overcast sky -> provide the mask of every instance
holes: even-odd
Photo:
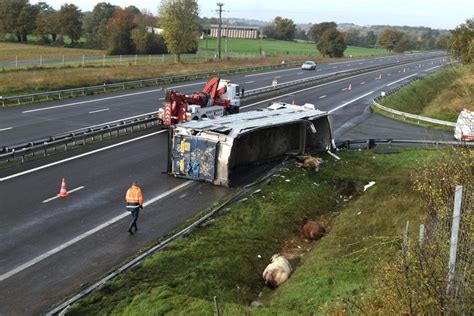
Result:
[[[337,1],[319,0],[234,0],[198,0],[201,16],[211,17],[216,16],[217,2],[225,3],[223,17],[231,17],[271,21],[277,16],[293,19],[295,23],[318,23],[324,21],[334,21],[338,23],[353,23],[359,25],[394,25],[425,26],[433,28],[452,29],[474,15],[474,0],[468,0],[377,0]],[[103,0],[122,7],[133,5],[140,9],[149,9],[153,14],[157,14],[160,1],[140,0]],[[90,0],[73,1],[57,0],[42,0],[58,10],[63,3],[72,3],[76,5],[83,11],[91,11],[96,4],[102,1]],[[31,3],[36,3],[36,0],[31,0]]]

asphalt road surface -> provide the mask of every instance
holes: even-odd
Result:
[[[176,179],[163,173],[166,168],[167,133],[158,129],[137,137],[132,136],[125,141],[87,151],[79,155],[70,152],[66,160],[45,161],[45,164],[25,165],[19,168],[0,170],[0,303],[0,315],[29,315],[41,313],[65,297],[74,293],[159,238],[185,222],[189,218],[228,195],[232,190],[206,184]],[[243,111],[266,107],[270,101],[296,102],[296,104],[313,103],[321,110],[330,111],[333,117],[333,128],[336,138],[386,137],[410,139],[452,139],[452,133],[427,131],[423,128],[394,121],[371,114],[368,108],[371,100],[382,92],[401,84],[418,74],[435,72],[446,61],[435,59],[410,65],[395,66],[383,70],[343,79],[243,106]],[[102,106],[96,101],[74,106],[55,108],[24,115],[21,111],[51,107],[53,103],[11,109],[7,111],[12,119],[32,120],[26,126],[36,125],[37,115],[48,116],[51,123],[60,125],[63,118],[82,120],[87,112]],[[126,232],[129,221],[123,202],[125,192],[135,178],[142,184],[146,203],[138,221],[139,232],[130,237]],[[148,99],[149,109],[130,97],[113,98],[109,106],[120,104],[117,116],[138,114],[132,110],[139,108],[144,112],[156,109],[156,96],[152,92],[138,95]],[[270,74],[256,74],[243,80],[270,83],[272,76],[279,75],[281,80],[293,80],[299,76],[299,68]],[[59,191],[61,177],[66,178],[70,196],[64,199],[54,198]],[[84,124],[94,124],[96,119]],[[17,128],[17,132],[26,128]]]
[[[27,142],[82,128],[157,111],[162,105],[164,98],[164,90],[171,87],[183,93],[190,93],[201,90],[207,80],[196,80],[176,84],[115,92],[77,98],[4,108],[0,109],[0,147]],[[444,52],[424,53],[362,59],[326,64],[319,64],[315,71],[304,71],[299,68],[283,69],[260,73],[225,76],[225,78],[240,84],[247,91],[258,88],[271,86],[271,82],[275,78],[281,83],[316,76],[325,76],[338,72],[358,69],[399,62],[403,62],[423,58],[427,59],[435,57],[447,56]],[[406,69],[407,75],[413,73],[414,65],[411,71]]]

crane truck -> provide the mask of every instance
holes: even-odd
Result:
[[[198,120],[206,118],[213,118],[239,112],[241,91],[238,84],[232,83],[228,80],[223,80],[219,77],[214,77],[208,81],[202,91],[188,95],[180,93],[172,89],[166,91],[164,106],[159,109],[158,116],[161,123],[166,126],[170,126],[179,123],[192,120]]]

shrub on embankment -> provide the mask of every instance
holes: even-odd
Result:
[[[410,84],[394,94],[387,97],[383,100],[383,105],[401,111],[418,115],[449,121],[455,122],[460,112],[463,108],[474,110],[474,65],[448,67],[442,70]]]
[[[214,222],[173,243],[168,247],[147,259],[141,266],[118,277],[73,306],[69,314],[122,314],[126,315],[175,314],[214,314],[213,296],[217,298],[225,315],[244,314],[306,314],[323,313],[336,307],[343,301],[372,291],[372,279],[381,263],[391,261],[400,247],[400,234],[407,219],[415,229],[423,216],[419,195],[413,188],[410,172],[424,162],[429,161],[439,155],[439,150],[406,149],[395,155],[382,155],[369,151],[340,152],[342,160],[336,161],[328,156],[319,173],[304,170],[293,165],[287,170],[273,178],[270,184],[262,187],[262,191],[251,195],[246,201],[232,205],[230,211],[216,218]],[[295,271],[290,279],[275,291],[265,288],[261,274],[273,253],[297,254],[292,262]],[[320,241],[309,243],[299,237],[298,227],[304,217],[322,220],[330,232]],[[340,192],[352,181],[363,183],[376,180],[376,185],[359,194]],[[264,304],[263,308],[250,308],[249,303],[257,298]]]

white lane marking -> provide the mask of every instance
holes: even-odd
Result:
[[[84,188],[84,186],[80,186],[80,187],[67,191],[68,193],[69,194],[80,190]],[[56,196],[53,197],[45,200],[41,202],[43,203],[47,203],[60,197],[56,195]]]
[[[337,66],[335,66],[331,68],[336,69],[337,69]]]
[[[281,76],[276,76],[273,78],[277,79],[281,78]]]
[[[4,131],[9,130],[14,128],[12,127],[7,127],[9,128],[4,128],[0,129],[0,131]]]
[[[289,69],[286,69],[280,70],[269,72],[261,73],[246,75],[243,77],[252,77],[264,75],[273,73],[277,73],[287,71],[292,71],[296,69],[299,69],[297,68],[293,68]]]
[[[347,90],[349,88],[345,87],[347,88],[340,89],[343,91]]]
[[[160,100],[164,100],[166,98],[164,97],[160,98],[158,99]]]
[[[365,58],[363,59],[358,59],[345,61],[339,62],[328,63],[327,65],[337,65],[345,63],[352,62],[362,61],[366,60]]]
[[[362,82],[359,84],[363,85],[367,82]]]
[[[159,89],[154,89],[152,90],[133,93],[122,95],[108,97],[95,99],[91,100],[75,102],[71,103],[54,106],[42,108],[23,111],[20,113],[28,113],[42,111],[59,108],[67,107],[82,104],[98,102],[108,100],[126,97],[138,95],[157,92],[162,90],[161,88]]]
[[[89,114],[101,112],[107,111],[111,110],[108,108],[104,108],[106,109],[102,109],[88,112]]]
[[[245,82],[245,84],[250,84],[256,82],[254,81],[249,81]]]
[[[434,69],[441,67],[441,65],[437,65],[439,66],[432,67],[425,70],[423,71],[427,72]]]
[[[250,104],[243,106],[239,108],[243,109],[257,105],[263,103],[273,100],[288,96],[293,94],[297,94],[301,92],[308,91],[319,87],[328,85],[354,78],[378,72],[380,72],[380,70],[375,70],[369,72],[352,76],[325,83],[320,85],[315,86],[302,89],[291,93],[285,94],[267,99]],[[395,65],[387,68],[385,68],[385,70],[400,67],[399,65]],[[319,76],[315,76],[314,78],[318,77]],[[415,63],[417,62],[413,62],[411,63]]]
[[[79,155],[54,162],[41,166],[18,173],[4,177],[5,178],[0,178],[0,182],[2,182],[14,178],[27,174],[31,173],[63,163],[91,155],[95,153],[103,151],[119,146],[153,136],[157,134],[163,133],[168,130],[161,130],[156,132],[138,137],[133,139],[128,140],[115,144],[101,148],[88,152]]]
[[[304,73],[304,72],[298,72],[297,75],[305,74]]]
[[[373,93],[374,93],[374,91],[370,91],[372,92],[369,92],[352,100],[345,103],[341,105],[340,105],[333,109],[328,111],[328,113],[331,113],[352,103],[361,99]]]
[[[82,104],[97,102],[114,99],[132,96],[150,93],[158,92],[163,90],[163,88],[158,88],[160,89],[155,89],[151,90],[132,93],[121,95],[102,98],[84,101],[76,102],[60,105],[42,108],[23,111],[20,113],[28,113],[47,110],[52,109],[67,107],[75,105]],[[170,89],[190,86],[199,85],[205,84],[207,82],[199,82],[195,83],[170,87]]]
[[[1,275],[0,276],[0,281],[3,281],[12,276],[26,269],[51,256],[72,245],[89,236],[90,236],[108,226],[126,217],[131,213],[125,212],[107,221],[64,243],[36,257],[29,261],[24,263],[9,271]],[[146,206],[151,204],[195,182],[193,181],[187,181],[182,184],[171,189],[157,196],[149,201],[144,203],[143,205]]]
[[[410,75],[395,81],[390,83],[386,85],[387,87],[399,82],[411,77],[412,77],[418,74],[419,73],[415,73],[411,75]]]
[[[365,64],[363,63],[359,63],[359,65]]]
[[[388,74],[387,75],[387,76],[391,76],[391,73],[390,73]]]
[[[317,71],[320,72],[318,71],[322,71],[322,69],[318,69]]]
[[[319,97],[319,99],[323,99],[323,98],[327,97],[327,95],[323,95]]]

